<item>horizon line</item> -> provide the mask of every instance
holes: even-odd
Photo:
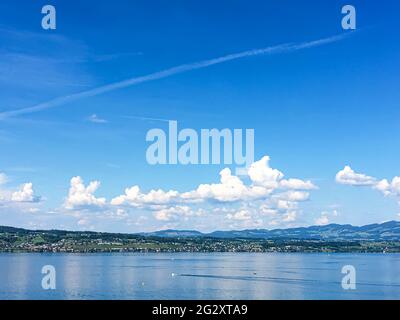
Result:
[[[394,220],[387,220],[389,221],[371,223],[362,225],[354,225],[349,223],[345,224],[335,223],[331,223],[323,225],[317,225],[315,224],[307,226],[292,227],[284,228],[267,229],[265,228],[241,229],[221,230],[217,230],[206,232],[196,230],[184,229],[161,229],[153,231],[149,231],[145,232],[144,231],[138,232],[118,232],[104,231],[82,230],[78,230],[56,229],[57,228],[49,229],[26,229],[28,228],[10,226],[0,225],[0,228],[6,228],[21,229],[27,231],[38,231],[36,232],[45,231],[54,231],[77,232],[98,233],[113,234],[140,235],[150,234],[153,233],[170,231],[183,232],[197,232],[206,235],[217,232],[238,232],[260,230],[268,231],[283,230],[288,230],[302,228],[320,227],[324,227],[334,225],[345,226],[358,227],[362,227],[374,225],[380,225],[393,222],[400,223],[400,221]]]

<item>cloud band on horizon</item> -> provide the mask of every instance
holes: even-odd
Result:
[[[220,57],[177,66],[167,69],[141,76],[136,77],[102,86],[81,92],[60,97],[30,107],[14,110],[0,112],[0,120],[11,117],[37,112],[43,110],[60,106],[70,102],[76,101],[84,98],[88,98],[116,90],[164,78],[194,70],[203,68],[222,63],[247,57],[270,54],[291,52],[323,45],[339,41],[347,37],[355,31],[345,33],[313,41],[298,43],[288,43],[259,49],[255,49],[227,55]]]

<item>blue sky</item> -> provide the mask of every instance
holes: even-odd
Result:
[[[68,1],[51,1],[57,11],[57,30],[41,29],[41,7],[49,2],[6,1],[0,3],[0,224],[36,228],[87,229],[130,232],[172,228],[201,230],[286,227],[330,223],[349,223],[357,225],[399,219],[400,184],[396,178],[399,174],[399,93],[400,50],[398,13],[400,5],[392,1],[351,1],[357,12],[357,31],[343,30],[341,25],[343,1],[173,1],[96,1],[82,1],[78,5]],[[150,165],[146,160],[146,133],[153,128],[167,129],[167,122],[158,120],[177,120],[179,128],[255,129],[255,163],[253,175],[240,178],[245,188],[234,177],[235,167],[227,165]],[[309,44],[322,39],[335,39],[305,48],[244,57],[87,97],[83,97],[34,112],[13,115],[13,111],[23,109],[125,80],[147,75],[174,67],[252,50],[288,44]],[[219,182],[219,172],[227,167],[231,169],[228,186]],[[297,187],[281,181],[293,178],[313,184]],[[140,186],[140,192],[123,197],[125,189]],[[263,196],[254,198],[254,187],[264,187]],[[266,176],[277,186],[266,190]],[[198,187],[206,184],[207,194],[200,194]],[[271,157],[269,163],[260,161],[265,156]],[[276,176],[274,169],[282,173],[285,177]],[[190,192],[191,202],[184,198]]]

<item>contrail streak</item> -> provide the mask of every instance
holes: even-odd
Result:
[[[172,121],[172,120],[160,118],[147,117],[141,116],[124,116],[121,118],[130,119],[145,120],[150,121],[154,121],[167,122]]]
[[[334,36],[313,41],[298,43],[290,43],[258,49],[251,50],[202,61],[181,65],[146,75],[132,78],[118,82],[106,85],[85,91],[56,98],[52,100],[29,107],[20,109],[2,112],[0,114],[0,120],[10,117],[37,112],[42,110],[56,107],[81,99],[95,96],[116,90],[147,82],[169,77],[177,74],[184,73],[189,71],[203,68],[222,63],[247,57],[270,54],[283,53],[306,49],[339,41],[351,34],[352,32]]]

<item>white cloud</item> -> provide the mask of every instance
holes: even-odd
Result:
[[[291,211],[291,212],[286,213],[283,218],[283,222],[292,222],[296,221],[297,217],[297,213],[295,211]]]
[[[259,208],[261,214],[267,216],[272,216],[272,217],[277,215],[278,214],[278,210],[276,209],[274,209],[265,204],[262,204]]]
[[[123,209],[118,208],[116,212],[115,213],[116,216],[119,217],[126,217],[128,216],[127,212]]]
[[[197,189],[193,191],[187,192],[182,194],[182,199],[189,200],[201,200],[212,199],[224,202],[236,201],[239,200],[244,199],[250,196],[250,191],[238,177],[231,174],[231,170],[225,167],[220,173],[220,183],[214,184],[203,184],[199,185]]]
[[[270,157],[264,156],[262,159],[253,163],[248,170],[248,175],[251,181],[251,185],[245,185],[243,181],[238,177],[232,175],[230,169],[226,168],[220,172],[220,183],[214,184],[202,184],[195,190],[182,194],[183,199],[200,200],[211,199],[223,202],[242,201],[267,198],[275,191],[279,189],[307,190],[316,188],[311,181],[305,181],[298,179],[294,179],[282,180],[284,174],[276,169],[270,168],[269,163]],[[308,193],[288,191],[288,196],[300,198],[308,198]],[[306,199],[295,199],[292,201],[303,201]]]
[[[0,189],[0,209],[5,208],[9,214],[11,212],[26,214],[24,213],[36,213],[40,211],[38,207],[41,201],[41,197],[34,194],[33,185],[30,181],[21,185],[17,190],[7,189]],[[8,178],[4,173],[0,173],[0,185],[4,184],[8,182]]]
[[[279,193],[277,197],[279,197],[279,199],[281,199],[293,202],[300,202],[308,200],[310,195],[309,192],[301,191],[286,191],[288,192]]]
[[[76,223],[80,226],[85,226],[89,225],[90,222],[89,221],[87,218],[82,218],[84,219],[81,219]]]
[[[270,157],[265,155],[261,160],[255,162],[249,167],[248,174],[252,182],[256,185],[258,185],[268,189],[276,189],[279,185],[279,181],[284,177],[283,173],[276,169],[272,169],[269,165]]]
[[[281,210],[286,210],[295,209],[297,208],[297,204],[296,202],[286,201],[288,200],[284,200],[278,199],[276,203],[276,207]]]
[[[343,170],[339,171],[336,176],[336,181],[341,184],[345,184],[355,186],[368,186],[372,188],[381,192],[385,196],[400,197],[400,177],[396,176],[390,181],[386,179],[379,180],[374,177],[359,173],[355,173],[348,165]]]
[[[2,185],[8,182],[8,176],[7,178],[6,174],[0,172],[0,185]]]
[[[322,211],[320,217],[316,218],[314,221],[315,224],[320,226],[329,224],[330,222],[331,224],[331,218],[333,218],[333,219],[339,216],[339,212],[336,210],[334,210],[330,211]]]
[[[125,189],[125,193],[112,199],[110,204],[114,206],[129,206],[152,211],[155,218],[162,221],[169,221],[181,217],[198,216],[190,213],[195,211],[193,207],[206,206],[211,206],[210,212],[219,213],[225,213],[225,217],[229,220],[242,221],[250,220],[259,221],[274,216],[275,220],[280,218],[285,222],[293,222],[297,216],[297,210],[299,202],[308,201],[310,194],[307,190],[318,188],[310,181],[306,181],[294,178],[283,179],[284,174],[278,170],[270,167],[269,162],[270,158],[266,156],[260,160],[253,163],[248,170],[249,183],[232,174],[229,168],[221,169],[219,182],[209,184],[203,183],[193,190],[182,192],[173,190],[165,191],[160,189],[152,190],[147,193],[141,191],[137,185]],[[218,208],[219,205],[228,205],[237,209]],[[253,206],[252,210],[236,208],[248,205]]]
[[[269,198],[272,193],[280,189],[293,189],[281,193],[281,198],[293,201],[304,201],[308,199],[310,193],[303,191],[294,191],[298,189],[312,189],[317,188],[309,181],[305,181],[298,179],[281,180],[283,177],[283,173],[269,166],[269,157],[267,156],[258,161],[254,162],[248,170],[248,174],[252,183],[248,186],[238,177],[232,174],[231,170],[228,167],[220,171],[220,183],[204,184],[200,184],[196,189],[181,193],[173,190],[165,191],[160,189],[156,190],[152,190],[148,193],[142,193],[138,185],[125,189],[125,194],[116,197],[111,200],[111,205],[126,205],[137,206],[160,204],[193,203],[198,203],[210,200],[222,202],[230,202],[245,201]]]
[[[250,220],[252,218],[250,214],[247,210],[243,209],[240,210],[232,214],[227,214],[226,217],[227,219],[240,220]]]
[[[141,192],[139,186],[133,186],[133,187],[125,189],[125,194],[116,197],[111,200],[111,205],[130,205],[136,207],[146,205],[150,205],[165,204],[175,202],[179,194],[177,191],[170,190],[166,192],[160,189],[156,190],[152,190],[147,194]]]
[[[33,187],[33,183],[26,183],[21,186],[20,190],[12,193],[11,197],[11,201],[18,202],[37,202],[41,199],[40,198],[34,195]]]
[[[347,185],[358,186],[371,186],[375,184],[376,183],[376,179],[367,175],[360,173],[358,173],[354,172],[350,166],[345,166],[345,168],[337,173],[336,178],[336,182]]]
[[[287,180],[283,180],[280,182],[280,186],[284,188],[290,189],[301,190],[309,190],[316,189],[316,186],[310,181],[309,180],[305,181],[298,179],[294,179],[292,178]]]
[[[242,179],[232,173],[230,169],[226,168],[220,171],[218,183],[202,183],[192,190],[181,192],[174,190],[153,189],[147,192],[142,191],[138,185],[126,188],[124,193],[113,198],[108,203],[104,197],[97,197],[95,194],[100,185],[100,181],[93,181],[86,185],[80,176],[73,177],[70,182],[69,192],[64,203],[65,214],[81,221],[80,225],[91,219],[108,219],[112,221],[126,221],[128,225],[134,223],[136,214],[142,216],[149,213],[157,222],[166,222],[170,225],[196,219],[196,224],[208,225],[211,213],[215,219],[215,223],[222,226],[239,228],[266,225],[273,219],[275,224],[295,222],[301,212],[299,206],[300,202],[307,201],[310,196],[309,190],[317,188],[311,181],[294,178],[283,179],[284,174],[278,170],[270,167],[269,162],[269,157],[265,156],[260,160],[253,163],[248,171],[248,177]]]
[[[315,220],[315,224],[320,226],[329,224],[329,218],[327,213],[323,212],[321,215],[321,216],[316,219]]]
[[[160,222],[164,225],[189,226],[201,226],[212,229],[223,228],[241,228],[266,226],[270,224],[276,225],[294,222],[302,212],[300,208],[300,203],[309,199],[311,190],[317,188],[311,181],[294,178],[284,178],[284,173],[270,166],[270,158],[266,156],[260,160],[253,163],[248,170],[248,176],[243,178],[232,174],[229,168],[222,169],[219,174],[219,181],[212,183],[202,183],[187,191],[182,191],[155,189],[148,191],[142,191],[138,185],[126,188],[124,193],[113,198],[108,202],[105,198],[95,195],[100,185],[100,181],[95,181],[85,184],[80,176],[73,177],[70,181],[69,190],[62,207],[55,211],[64,214],[66,220],[73,219],[75,225],[94,227],[107,220],[111,224],[125,221],[127,226],[135,224],[139,215],[148,217],[148,224],[153,223],[153,228]],[[18,190],[0,190],[0,195],[2,199],[2,206],[17,206],[25,212],[35,213],[40,211],[22,202],[37,202],[40,198],[34,195],[32,183],[26,183]],[[211,221],[215,226],[209,226]]]
[[[154,217],[158,220],[165,221],[170,221],[170,220],[178,218],[180,216],[191,216],[194,214],[192,210],[189,206],[174,206],[172,207],[166,208],[159,210],[154,213]]]
[[[93,114],[88,118],[88,122],[89,121],[93,123],[97,123],[101,124],[109,122],[108,121],[104,119],[100,118],[95,114]]]
[[[380,191],[386,196],[400,196],[400,177],[397,176],[393,178],[391,182],[390,182],[386,179],[380,180],[382,181],[377,182],[374,188]]]
[[[75,209],[87,207],[103,207],[106,203],[106,198],[97,198],[93,195],[100,185],[100,182],[96,181],[90,182],[86,188],[81,177],[77,176],[71,179],[70,183],[70,187],[68,196],[65,202],[65,208],[70,209]]]

